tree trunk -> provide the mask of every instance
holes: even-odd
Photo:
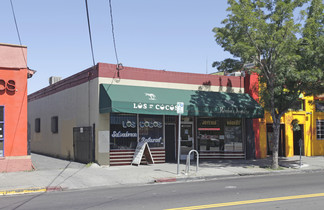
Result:
[[[280,130],[280,117],[274,117],[273,115],[273,136],[274,134],[273,139],[272,158],[272,169],[278,169],[279,167],[278,154],[279,150],[279,146]]]

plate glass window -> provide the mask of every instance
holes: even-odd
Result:
[[[197,122],[198,132],[198,151],[206,151],[229,152],[243,152],[242,130],[241,119],[237,119],[233,118],[232,119],[214,118],[198,118]]]
[[[110,118],[110,149],[114,150],[115,149],[135,149],[137,144],[137,118],[136,114],[123,114],[111,113]]]
[[[139,118],[139,141],[142,142],[142,141],[147,142],[150,148],[157,147],[164,147],[163,124],[163,116],[159,115],[140,115]]]

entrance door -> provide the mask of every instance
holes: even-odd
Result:
[[[299,155],[304,155],[304,146],[303,129],[303,125],[298,125],[300,126],[300,130],[296,131],[293,132],[294,148],[294,155]],[[301,154],[300,153],[300,142],[301,144]],[[300,141],[301,139],[301,142]]]
[[[176,158],[176,151],[175,147],[176,141],[176,129],[175,131],[176,125],[174,124],[166,124],[165,127],[165,158],[166,162],[175,162]]]
[[[194,144],[194,140],[193,135],[194,135],[193,128],[193,123],[183,122],[182,121],[181,128],[181,154],[180,158],[181,160],[185,160],[188,154],[193,148]],[[193,158],[193,152],[191,158],[192,160]]]

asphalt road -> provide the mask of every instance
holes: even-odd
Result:
[[[0,196],[0,209],[57,209],[61,210],[66,209],[115,209],[121,210],[140,209],[146,210],[179,208],[184,209],[259,209],[265,210],[270,209],[291,209],[295,210],[302,209],[314,210],[319,209],[324,209],[324,172],[289,175],[256,176],[216,180],[166,184],[155,184],[143,186],[131,186],[116,188],[100,188],[84,190],[56,192],[37,194],[6,196]]]

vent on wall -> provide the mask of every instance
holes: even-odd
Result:
[[[49,79],[49,84],[52,85],[57,82],[61,80],[61,77],[51,76]]]

